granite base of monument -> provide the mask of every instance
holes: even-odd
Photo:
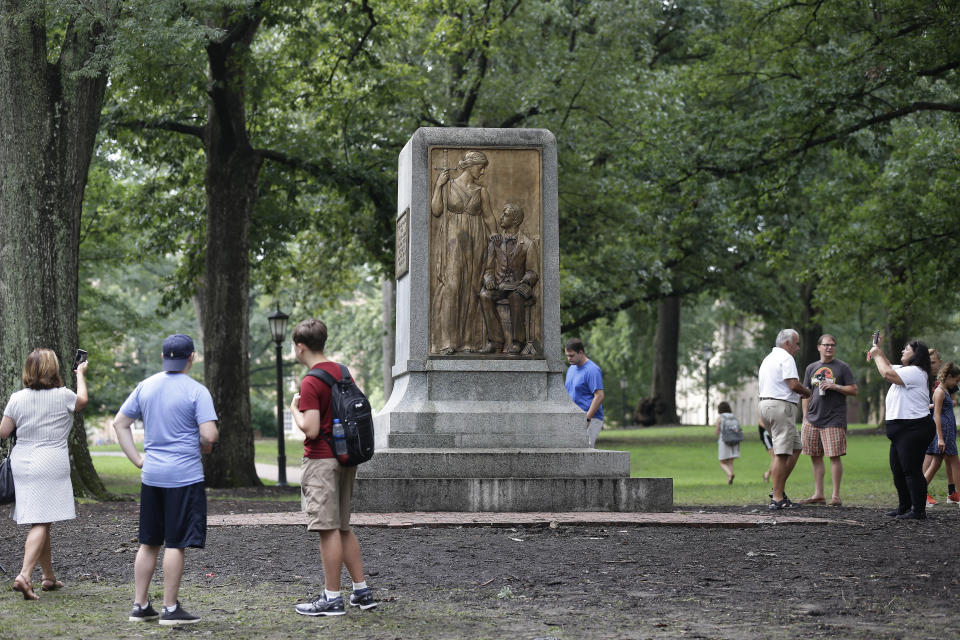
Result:
[[[564,388],[565,362],[560,331],[559,231],[556,140],[549,131],[538,129],[423,128],[414,133],[399,155],[396,263],[396,332],[392,392],[383,409],[375,417],[377,454],[358,470],[353,506],[356,511],[671,511],[673,504],[671,478],[630,478],[629,453],[589,449],[584,412],[573,403]]]
[[[354,510],[370,512],[416,511],[510,512],[539,511],[624,511],[669,512],[673,509],[672,478],[629,478],[629,453],[590,449],[459,449],[410,449],[381,451],[359,470],[354,493]]]

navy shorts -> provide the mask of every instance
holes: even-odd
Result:
[[[141,484],[141,497],[138,539],[140,543],[153,546],[165,546],[169,548],[204,548],[205,544],[207,517],[206,499],[204,481],[183,487],[166,488]]]

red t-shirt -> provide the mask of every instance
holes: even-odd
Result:
[[[308,375],[301,381],[299,407],[300,411],[316,410],[320,411],[320,425],[321,435],[313,439],[305,439],[304,444],[304,456],[311,459],[334,458],[333,452],[322,434],[332,437],[332,418],[331,391],[329,386],[314,376]],[[319,363],[312,369],[322,369],[331,375],[335,380],[339,380],[341,375],[339,365],[334,362],[328,361]]]

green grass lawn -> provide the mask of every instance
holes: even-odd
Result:
[[[766,505],[770,486],[761,479],[771,461],[755,429],[746,429],[746,438],[741,445],[741,457],[735,461],[735,482],[731,485],[726,485],[726,476],[719,465],[713,427],[685,426],[603,431],[598,438],[597,448],[628,451],[631,455],[631,476],[636,477],[672,477],[674,481],[674,503],[680,505]],[[896,503],[896,498],[888,462],[889,442],[885,436],[877,433],[875,425],[851,425],[848,434],[848,454],[843,457],[843,476],[840,493],[844,504],[875,507]],[[807,497],[813,493],[813,479],[810,458],[802,455],[787,483],[787,491],[793,501]],[[944,476],[942,471],[933,482],[933,489],[945,494]],[[826,460],[825,491],[829,497],[831,490],[829,460]]]
[[[255,461],[258,463],[264,463],[276,465],[278,456],[278,442],[276,438],[270,439],[255,440]],[[285,441],[285,454],[287,466],[299,466],[303,456],[304,446],[303,441],[289,439]]]
[[[140,471],[130,463],[125,456],[111,456],[93,455],[94,466],[108,490],[114,493],[140,495]],[[255,462],[277,465],[278,442],[274,440],[255,440]],[[303,442],[295,440],[287,440],[285,444],[285,454],[288,466],[298,466],[302,457]],[[119,444],[89,446],[91,452],[121,452]],[[277,482],[261,478],[264,485],[273,486]],[[276,499],[299,500],[299,495],[290,497],[284,496]],[[138,444],[138,449],[142,452],[142,444]]]
[[[736,478],[733,485],[726,485],[726,477],[717,461],[717,446],[712,427],[685,426],[603,431],[598,438],[597,448],[628,451],[631,455],[631,475],[635,477],[672,477],[674,482],[674,502],[678,505],[765,505],[770,485],[763,482],[762,476],[769,464],[769,458],[755,429],[746,429],[746,438],[741,445],[741,457],[735,461]],[[845,504],[874,507],[895,503],[895,495],[888,463],[889,441],[871,425],[852,425],[848,434],[848,454],[843,459],[844,473],[840,494]],[[139,494],[139,471],[123,457],[93,456],[94,465],[109,490],[118,493]],[[808,496],[814,491],[810,458],[802,455],[787,484],[788,493],[794,501]],[[254,443],[256,462],[273,464],[277,462],[277,440],[259,440]],[[285,444],[287,463],[298,463],[302,453],[302,442],[289,439]],[[932,494],[937,495],[946,493],[942,471],[934,481]],[[92,446],[90,451],[120,451],[117,445]],[[831,493],[829,461],[826,461],[825,491]]]

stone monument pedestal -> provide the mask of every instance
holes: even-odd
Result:
[[[354,496],[355,511],[672,511],[671,478],[630,478],[629,453],[589,448],[584,412],[570,401],[563,384],[566,367],[560,336],[556,142],[550,131],[525,129],[419,128],[400,154],[397,228],[396,359],[393,391],[385,407],[375,417],[377,450],[373,459],[359,468]],[[525,280],[535,283],[525,304],[527,335],[511,354],[506,344],[489,349],[495,331],[476,323],[469,308],[458,316],[463,323],[451,324],[442,307],[450,301],[451,264],[465,274],[498,245],[512,252],[518,243],[526,247]],[[479,302],[480,274],[490,279],[489,267],[468,274],[453,300],[465,306]],[[487,215],[514,207],[525,211],[520,229],[510,229],[508,220]],[[450,202],[472,188],[471,209]],[[458,186],[451,183],[457,175],[465,177]],[[474,345],[486,343],[483,354]],[[511,327],[503,334],[514,340]]]

